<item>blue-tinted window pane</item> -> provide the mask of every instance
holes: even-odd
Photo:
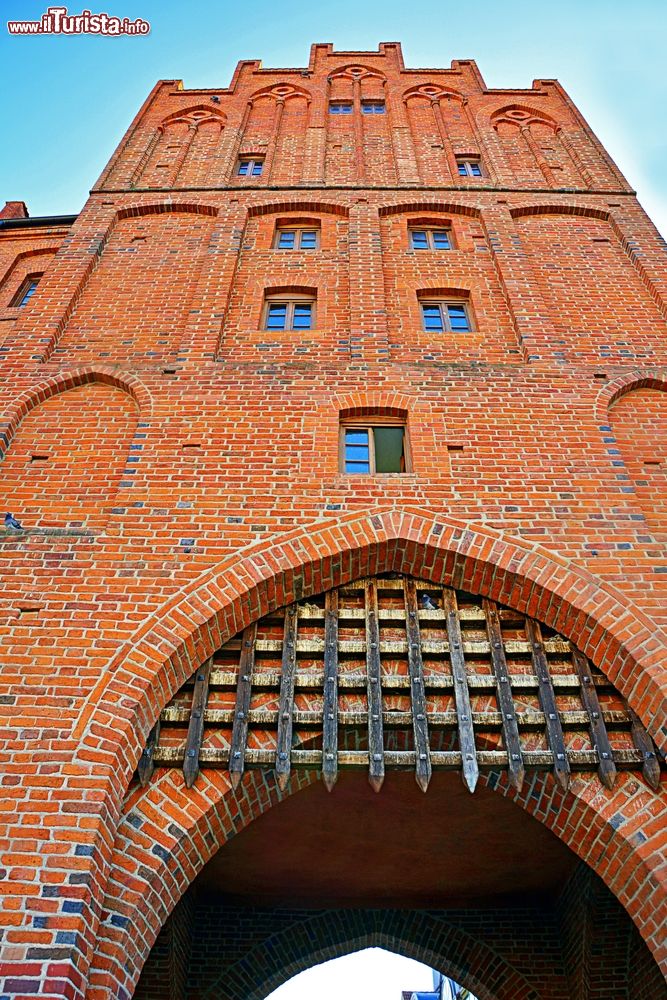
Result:
[[[28,302],[35,292],[38,284],[38,280],[31,280],[22,297],[18,304],[20,308]]]
[[[447,307],[451,329],[454,331],[466,331],[470,329],[467,313],[464,306],[448,305]]]
[[[293,329],[311,329],[312,319],[312,308],[311,304],[304,304],[300,305],[295,305],[293,315]]]
[[[282,231],[279,236],[278,248],[285,249],[293,249],[295,244],[295,231]]]
[[[481,176],[482,174],[480,164],[475,162],[470,162],[470,172],[472,176]]]
[[[412,248],[417,249],[428,249],[427,231],[423,231],[411,230],[411,238]]]
[[[252,176],[258,176],[262,174],[263,165],[261,161],[259,162],[254,162],[252,168]]]
[[[352,104],[347,102],[332,102],[329,107],[330,113],[335,114],[351,114],[353,109]]]
[[[317,231],[303,231],[301,234],[301,238],[300,245],[301,249],[314,249],[317,245]]]
[[[368,435],[368,431],[361,429],[351,429],[345,431],[345,471],[349,473],[366,474],[370,473],[370,457]]]
[[[271,304],[268,310],[266,328],[270,330],[284,330],[286,325],[287,309],[287,304]]]
[[[240,161],[238,169],[238,175],[247,175],[250,165],[249,161]]]
[[[433,231],[433,244],[436,249],[451,249],[448,231]]]
[[[422,310],[425,330],[430,331],[443,331],[444,327],[439,306],[434,306],[422,305]]]
[[[377,102],[368,101],[362,102],[361,109],[363,114],[383,114],[385,111],[385,106],[384,102]]]
[[[369,452],[367,446],[346,445],[345,450],[345,454],[346,460],[350,461],[367,462],[369,457]]]
[[[468,175],[467,174],[467,166],[465,162],[459,162],[458,165],[458,171],[459,175],[464,176]]]

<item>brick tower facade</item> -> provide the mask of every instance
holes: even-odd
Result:
[[[398,43],[372,52],[340,52],[316,43],[306,68],[274,69],[243,60],[227,89],[189,90],[173,79],[155,85],[78,216],[30,219],[21,201],[0,212],[0,350],[4,505],[22,525],[0,536],[3,561],[0,759],[2,998],[262,997],[299,969],[365,944],[382,944],[430,962],[486,1000],[664,999],[667,962],[666,804],[660,757],[667,746],[667,325],[665,247],[628,184],[557,81],[537,80],[529,90],[487,89],[474,61],[454,61],[449,69],[406,69]],[[283,607],[303,601],[300,622],[332,610],[330,594],[365,579],[368,743],[360,745],[376,789],[385,775],[373,766],[387,750],[387,785],[377,796],[351,772],[329,796],[318,779],[326,753],[287,779],[296,734],[276,723],[287,766],[231,772],[230,737],[202,739],[192,711],[177,768],[163,748],[137,780],[136,766],[158,746],[155,721],[181,718],[171,702],[224,645]],[[464,747],[467,715],[456,700],[458,743],[431,745],[435,774],[426,795],[390,762],[405,763],[373,727],[373,605],[381,579],[380,616],[393,621],[390,588],[401,578],[433,582],[436,620],[454,593],[461,612],[446,624],[456,698],[455,622],[475,621],[475,597],[490,623],[523,615],[521,654],[534,658],[546,742],[524,745],[526,778],[513,775],[507,719],[495,718],[506,740]],[[538,656],[573,647],[579,679],[612,691],[602,713],[585,697],[577,719],[560,700],[550,715]],[[634,741],[614,750],[617,774],[604,769],[599,716],[626,726]],[[279,708],[290,697],[288,614]],[[559,716],[568,733],[581,723],[583,736],[559,752]],[[423,714],[412,697],[416,767]],[[378,702],[380,720],[402,709]],[[246,744],[251,763],[267,741]]]

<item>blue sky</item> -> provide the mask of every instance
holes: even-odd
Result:
[[[612,0],[563,0],[549,4],[511,0],[441,0],[434,4],[417,4],[408,0],[338,0],[331,2],[296,0],[238,2],[227,0],[139,0],[85,1],[89,9],[150,21],[149,36],[122,39],[85,36],[9,37],[5,19],[40,18],[48,3],[0,0],[0,80],[4,97],[0,123],[5,154],[0,158],[0,199],[24,199],[33,215],[77,212],[147,93],[158,78],[182,78],[188,87],[227,86],[238,58],[261,58],[266,66],[305,66],[311,41],[331,41],[339,49],[376,49],[379,41],[402,40],[407,66],[446,66],[454,58],[476,58],[489,87],[530,87],[533,78],[558,77],[639,193],[640,200],[662,232],[667,236],[667,132],[664,121],[667,104],[667,78],[664,73],[664,40],[667,34],[667,4],[662,0],[637,0],[633,4]],[[69,13],[79,13],[84,2],[70,5]]]

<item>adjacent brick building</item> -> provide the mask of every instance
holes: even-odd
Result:
[[[630,768],[605,788],[591,770],[574,774],[567,790],[542,769],[517,788],[502,769],[485,772],[473,797],[453,774],[436,775],[426,795],[397,773],[376,797],[349,774],[328,799],[311,768],[282,790],[269,770],[254,770],[233,790],[227,769],[205,767],[189,789],[179,769],[160,765],[144,788],[133,775],[153,725],[177,691],[224,643],[267,613],[362,578],[401,573],[493,601],[531,617],[581,650],[645,727],[661,753],[667,746],[667,488],[667,270],[663,243],[626,181],[556,80],[536,80],[529,89],[488,89],[473,61],[454,61],[449,69],[405,69],[399,44],[385,43],[375,52],[340,52],[314,44],[307,68],[272,69],[241,61],[229,87],[188,91],[180,81],[160,81],[149,95],[78,216],[30,219],[22,202],[9,202],[0,216],[0,346],[4,504],[24,527],[2,534],[0,725],[2,997],[258,997],[315,961],[374,942],[421,958],[464,984],[481,999],[664,998],[667,968],[666,797]]]

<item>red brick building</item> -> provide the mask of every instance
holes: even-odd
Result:
[[[9,202],[0,221],[0,344],[4,504],[24,528],[4,531],[0,692],[2,997],[258,998],[312,963],[373,943],[401,951],[451,975],[482,1000],[653,1000],[667,996],[667,873],[663,752],[666,746],[667,278],[663,243],[625,180],[558,82],[538,79],[529,90],[488,90],[474,61],[454,61],[449,69],[406,69],[397,43],[373,52],[340,52],[315,44],[307,67],[276,70],[241,61],[229,88],[191,90],[164,80],[151,91],[78,217],[29,218],[22,202]]]

